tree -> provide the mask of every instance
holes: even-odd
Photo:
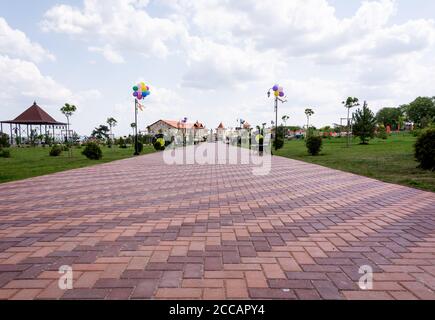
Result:
[[[350,109],[354,108],[355,107],[360,106],[359,101],[359,99],[355,97],[348,97],[347,100],[342,102],[342,104],[346,107],[348,111],[347,120],[347,135],[348,137],[347,142],[347,146],[350,147],[350,131],[351,133],[350,126]]]
[[[423,97],[418,97],[412,102],[408,105],[405,106],[406,112],[409,119],[411,121],[419,128],[423,128],[427,126],[435,120],[435,98]]]
[[[65,103],[65,105],[59,110],[66,116],[67,120],[67,132],[66,137],[67,143],[69,143],[69,139],[70,121],[70,117],[76,112],[77,108],[75,105],[71,105],[67,103]],[[68,153],[70,157],[72,156],[72,152],[71,148],[69,148]]]
[[[117,120],[112,117],[111,117],[107,119],[107,124],[109,125],[110,131],[110,135],[113,136],[112,133],[112,129],[114,126],[115,128],[118,122],[117,121]]]
[[[369,139],[374,137],[375,133],[376,125],[376,119],[374,114],[368,107],[366,102],[365,102],[362,109],[358,109],[355,113],[353,117],[354,121],[353,132],[354,135],[359,137],[362,145],[367,145]]]
[[[105,125],[100,125],[100,126],[94,129],[91,135],[92,137],[97,139],[100,140],[109,139],[109,135],[110,129]]]
[[[307,117],[307,134],[309,131],[309,123],[310,117],[314,115],[315,112],[312,109],[308,108],[305,111],[305,113]]]
[[[385,127],[389,126],[393,129],[395,129],[400,130],[400,129],[403,125],[403,121],[401,121],[401,120],[403,116],[402,110],[399,108],[384,108],[380,110],[377,112],[376,117],[378,123],[384,125]]]
[[[291,118],[287,115],[285,115],[282,117],[283,123],[284,121],[284,126],[287,127],[287,121]]]
[[[77,108],[75,105],[71,105],[67,103],[65,103],[65,105],[59,110],[66,116],[67,120],[67,133],[66,138],[67,136],[67,142],[69,142],[70,117],[76,112]]]

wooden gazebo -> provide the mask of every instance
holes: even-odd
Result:
[[[14,144],[14,138],[19,137],[21,142],[23,133],[27,136],[27,140],[29,141],[31,132],[36,129],[39,135],[51,135],[55,140],[56,136],[56,130],[66,130],[66,123],[58,122],[34,102],[34,104],[25,111],[23,113],[13,120],[0,122],[0,129],[3,134],[3,124],[9,124],[11,144]]]

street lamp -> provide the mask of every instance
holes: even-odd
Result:
[[[276,118],[275,125],[275,150],[278,150],[278,102],[285,103],[287,102],[286,97],[284,93],[283,88],[278,85],[273,86],[275,87],[270,88],[268,92],[267,93],[268,98],[272,97],[271,96],[272,91],[274,92],[275,102],[275,114]]]

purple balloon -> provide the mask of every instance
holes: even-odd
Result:
[[[135,97],[139,96],[138,95],[138,92],[134,92],[133,95]]]
[[[284,97],[284,92],[280,92],[279,95],[280,97]]]
[[[279,85],[274,85],[273,87],[273,91],[278,91],[279,87]]]

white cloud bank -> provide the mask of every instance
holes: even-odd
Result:
[[[137,0],[84,0],[81,5],[55,5],[46,12],[41,22],[42,31],[69,35],[75,41],[83,41],[90,52],[100,54],[110,63],[127,63],[131,54],[151,62],[155,59],[166,61],[175,57],[184,62],[179,67],[182,73],[177,86],[165,88],[181,97],[183,90],[194,90],[209,95],[208,99],[197,101],[185,96],[177,102],[184,111],[188,108],[203,116],[200,105],[207,101],[209,109],[220,109],[213,114],[209,112],[204,120],[233,122],[235,112],[245,112],[244,117],[252,123],[262,123],[267,113],[264,106],[271,103],[264,98],[265,91],[276,81],[284,85],[289,96],[289,103],[282,111],[290,114],[295,124],[302,124],[304,120],[303,108],[310,106],[316,107],[317,113],[313,120],[318,125],[329,124],[336,121],[345,112],[339,102],[350,95],[369,100],[374,108],[408,102],[418,95],[434,95],[431,85],[435,80],[435,21],[427,19],[411,19],[399,24],[392,22],[400,7],[395,0],[363,1],[355,14],[339,19],[334,8],[327,0],[302,0],[266,2],[250,0],[210,0],[204,1],[182,0],[141,1]],[[239,111],[235,111],[233,103],[238,100],[242,103]],[[160,105],[163,111],[170,103]]]

